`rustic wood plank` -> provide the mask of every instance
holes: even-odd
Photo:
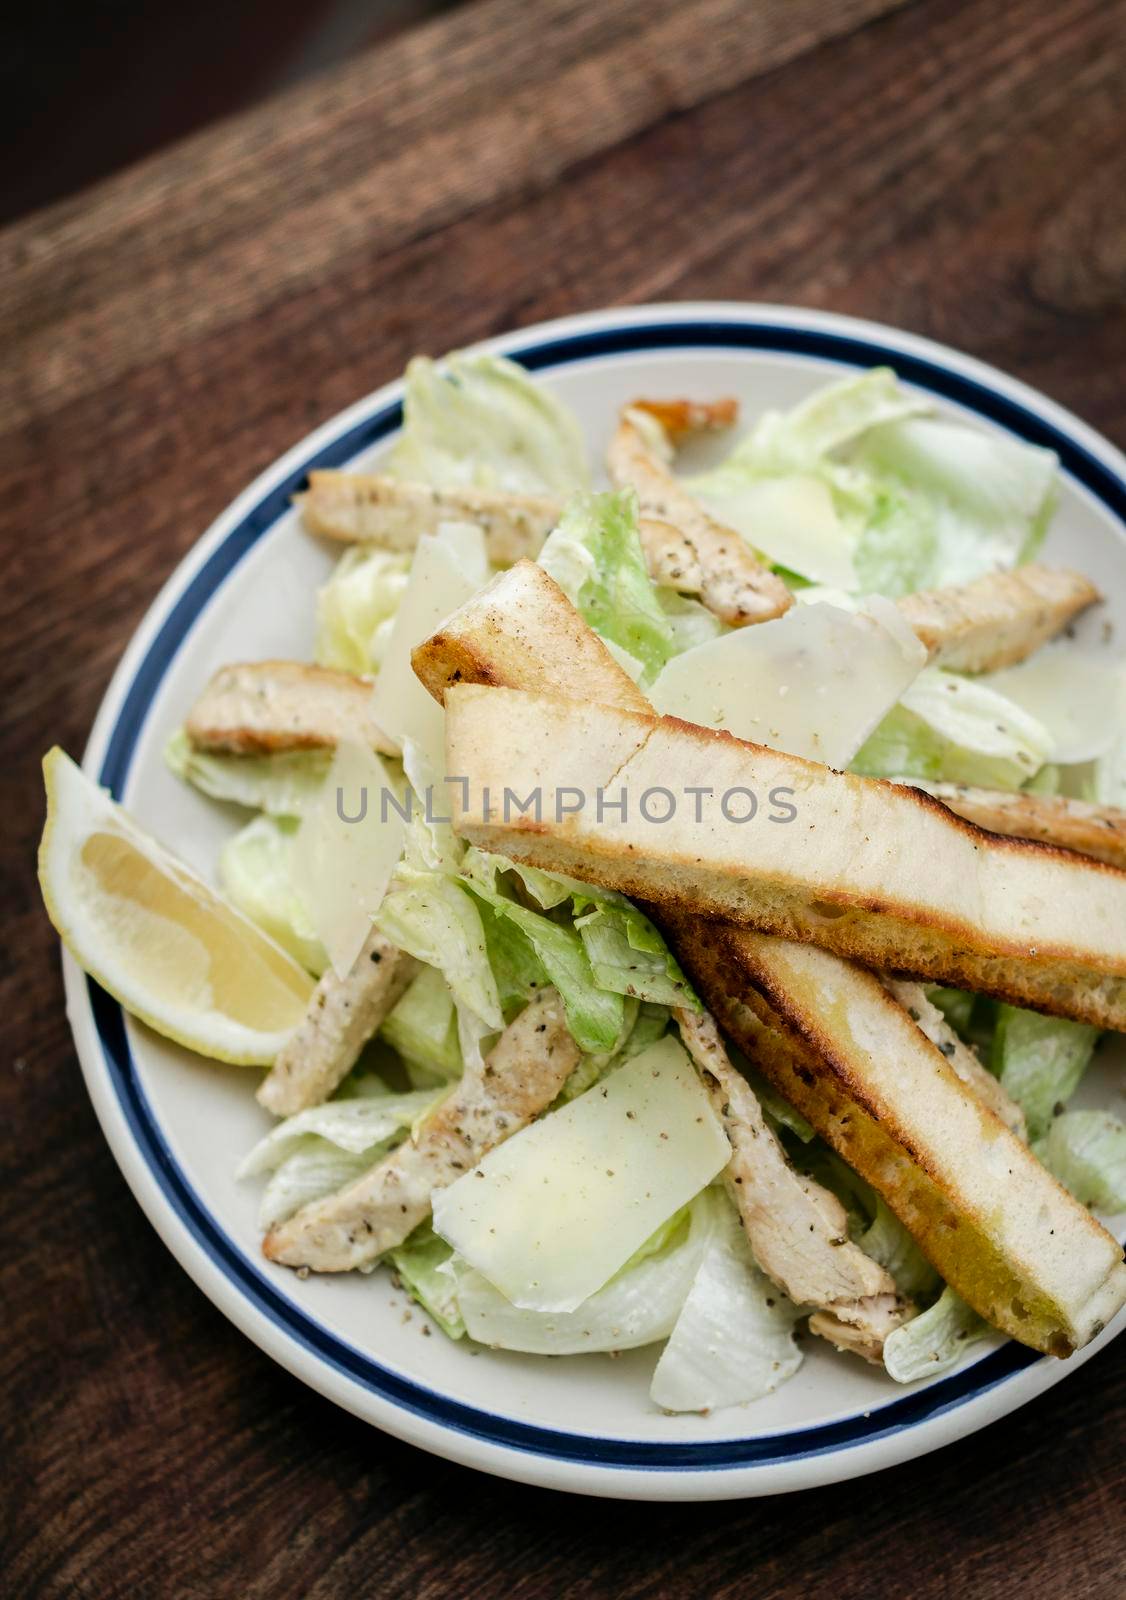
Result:
[[[159,582],[233,493],[312,425],[395,373],[416,349],[435,352],[554,313],[661,297],[769,298],[855,311],[946,339],[1033,381],[1126,445],[1125,5],[1119,0],[923,0],[903,10],[864,4],[547,4],[528,30],[522,6],[486,0],[317,85],[196,140],[0,237],[7,276],[0,477],[6,580],[1,589],[0,876],[6,915],[0,986],[8,1049],[0,1074],[0,1125],[6,1128],[1,1268],[5,1491],[0,1508],[0,1587],[13,1596],[435,1596],[808,1596],[813,1600],[946,1596],[952,1584],[983,1600],[1080,1594],[1116,1600],[1126,1559],[1121,1523],[1125,1373],[1121,1341],[1048,1396],[979,1436],[888,1476],[766,1504],[651,1509],[569,1502],[473,1476],[378,1436],[291,1381],[217,1315],[174,1263],[127,1194],[86,1102],[63,1015],[55,943],[39,905],[31,859],[42,813],[38,754],[56,738],[77,754],[112,666]],[[409,189],[439,150],[457,159],[411,207]],[[551,150],[493,149],[489,138],[532,146],[538,129]],[[526,122],[516,128],[507,101],[524,85]]]
[[[94,229],[82,201],[62,205],[51,217],[14,226],[0,255],[0,318],[14,328],[14,347],[0,374],[0,426],[38,412],[51,397],[74,395],[239,320],[316,281],[342,252],[383,251],[432,232],[486,204],[543,190],[567,169],[662,119],[778,65],[906,0],[812,0],[748,7],[739,0],[654,0],[640,9],[632,0],[605,0],[597,6],[540,0],[532,27],[524,0],[488,0],[275,101],[261,112],[205,132],[175,152],[107,184]]]

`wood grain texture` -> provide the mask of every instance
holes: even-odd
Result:
[[[575,1503],[481,1478],[384,1439],[302,1389],[232,1329],[182,1274],[139,1213],[98,1133],[69,1044],[54,941],[34,888],[33,849],[42,816],[38,755],[54,740],[78,754],[113,665],[160,581],[235,491],[312,425],[396,373],[412,352],[441,350],[555,313],[662,298],[765,298],[857,312],[947,340],[1031,380],[1126,446],[1126,6],[1119,0],[920,0],[903,8],[876,0],[546,2],[486,0],[0,235],[5,358],[0,371],[0,487],[5,581],[0,589],[0,882],[5,910],[0,991],[8,1047],[0,1067],[3,1172],[1,1589],[8,1596],[268,1597],[632,1596],[987,1597],[1119,1596],[1123,1575],[1123,1341],[1045,1398],[981,1435],[886,1477],[773,1502],[661,1509]]]

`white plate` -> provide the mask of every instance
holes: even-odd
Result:
[[[857,1476],[930,1451],[1003,1415],[1071,1373],[1114,1335],[1114,1327],[1068,1363],[1038,1357],[1010,1341],[979,1347],[953,1375],[908,1390],[812,1339],[800,1374],[768,1399],[706,1417],[660,1415],[646,1398],[653,1351],[549,1360],[469,1349],[423,1330],[385,1274],[302,1280],[262,1259],[255,1222],[255,1185],[235,1185],[232,1170],[269,1121],[253,1100],[251,1075],[198,1059],[133,1024],[66,959],[68,1010],[92,1101],[122,1172],[162,1238],[203,1291],[259,1346],[314,1389],[392,1434],[453,1460],[534,1484],[601,1495],[655,1499],[713,1499],[778,1492]],[[887,362],[949,410],[1057,449],[1064,465],[1063,495],[1046,554],[1084,569],[1111,597],[1108,613],[1121,623],[1126,612],[1126,460],[1076,419],[1022,385],[940,346],[869,323],[785,308],[716,304],[605,312],[547,324],[494,341],[487,347],[520,358],[579,412],[598,459],[619,404],[640,393],[739,394],[746,416],[792,403],[840,371]],[[330,570],[334,554],[301,531],[288,500],[310,468],[376,460],[399,424],[400,385],[394,383],[323,426],[262,475],[216,522],[165,585],[125,654],[98,715],[84,763],[151,830],[208,875],[237,818],[178,783],[163,766],[162,746],[213,668],[231,660],[310,654],[314,588]],[[1091,1103],[1123,1105],[1103,1063],[1083,1090]]]

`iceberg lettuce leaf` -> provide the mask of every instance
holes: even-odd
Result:
[[[453,1254],[449,1245],[435,1234],[429,1222],[425,1222],[415,1229],[403,1244],[389,1253],[389,1259],[407,1291],[438,1324],[449,1337],[456,1340],[464,1336],[466,1328],[457,1303],[457,1278],[446,1268]]]
[[[942,1375],[957,1365],[968,1348],[991,1333],[988,1324],[948,1286],[932,1306],[890,1333],[884,1344],[884,1364],[890,1376],[897,1382],[905,1384]]]
[[[378,1036],[396,1050],[408,1065],[423,1069],[439,1081],[451,1081],[460,1076],[462,1069],[455,1002],[445,977],[436,967],[424,966],[383,1021]]]
[[[328,965],[328,956],[294,882],[294,850],[299,826],[296,820],[263,815],[252,820],[225,844],[220,855],[218,873],[220,886],[233,903],[312,973],[319,976]]]
[[[1057,1107],[1065,1106],[1079,1085],[1091,1059],[1100,1032],[1097,1028],[1070,1020],[1051,1017],[1006,1004],[999,1005],[990,1066],[1004,1088],[1025,1113],[1030,1139],[1034,1141],[1047,1134]]]
[[[408,582],[410,556],[366,546],[355,546],[344,553],[329,580],[317,592],[315,659],[322,666],[360,674],[371,674],[381,665],[390,636],[393,620]]]
[[[1053,1119],[1045,1136],[1034,1145],[1035,1153],[1054,1175],[1081,1203],[1109,1213],[1126,1212],[1126,1124],[1109,1112],[1102,1110],[1066,1111]]]
[[[1052,752],[1052,736],[1035,718],[981,682],[938,668],[925,668],[862,746],[851,765],[851,770],[866,776],[916,778],[964,783],[992,788],[1017,789],[1034,776]]]
[[[331,752],[315,750],[252,756],[203,751],[195,748],[182,728],[172,735],[165,748],[165,760],[171,771],[210,797],[283,818],[300,818],[317,798],[327,777],[331,763]]]
[[[672,624],[649,577],[637,528],[637,499],[631,490],[619,492],[577,496],[568,502],[560,521],[540,551],[539,564],[557,581],[591,627],[606,640],[643,665],[642,682],[649,682],[676,651]]]
[[[712,1188],[694,1201],[694,1215],[705,1208],[710,1213],[708,1231],[698,1269],[653,1376],[649,1393],[654,1403],[669,1412],[708,1412],[726,1406],[749,1402],[774,1390],[797,1370],[803,1357],[794,1340],[793,1329],[802,1312],[758,1269],[735,1209],[722,1189]]]
[[[587,486],[589,475],[585,445],[575,416],[543,386],[535,382],[519,365],[502,357],[456,352],[441,363],[417,356],[406,369],[403,430],[384,470],[396,476],[446,488],[471,485],[522,494],[563,496]]]

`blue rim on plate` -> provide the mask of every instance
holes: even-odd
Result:
[[[88,979],[91,1012],[113,1092],[139,1150],[165,1199],[220,1272],[256,1309],[316,1359],[394,1405],[446,1428],[499,1447],[580,1465],[658,1472],[708,1471],[777,1465],[869,1443],[956,1410],[1046,1358],[1012,1341],[959,1372],[921,1391],[834,1422],[745,1439],[687,1443],[620,1440],[537,1427],[459,1403],[400,1376],[334,1335],[285,1297],[229,1238],[191,1187],[162,1135],[131,1056],[122,1008]],[[748,320],[679,320],[672,314],[658,322],[600,328],[510,347],[505,353],[533,371],[637,351],[711,349],[788,353],[850,366],[893,365],[900,377],[997,423],[1028,442],[1055,450],[1064,468],[1126,526],[1126,481],[1048,419],[976,379],[872,337]],[[140,732],[159,685],[200,613],[245,555],[282,515],[310,470],[342,466],[400,426],[401,404],[383,406],[311,453],[245,513],[197,571],[172,606],[134,673],[108,737],[98,780],[119,799],[124,791]]]

